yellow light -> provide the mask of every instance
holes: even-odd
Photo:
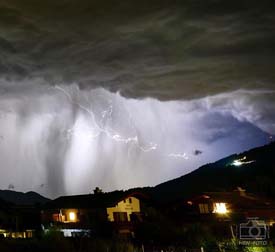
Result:
[[[226,208],[226,203],[215,203],[214,205],[214,209],[213,213],[221,214],[225,214],[228,213],[227,206]]]
[[[69,220],[71,221],[75,221],[76,219],[76,214],[74,212],[70,212],[69,215]]]

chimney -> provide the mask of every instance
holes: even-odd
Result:
[[[246,195],[246,190],[240,187],[238,187],[233,191],[236,192],[238,196],[245,197]]]

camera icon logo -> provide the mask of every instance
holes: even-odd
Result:
[[[242,240],[255,240],[260,241],[267,240],[269,237],[269,229],[265,222],[261,220],[253,219],[249,220],[247,221],[249,222],[240,224],[239,229],[239,238]]]

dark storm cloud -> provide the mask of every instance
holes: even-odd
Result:
[[[274,1],[219,1],[215,0],[201,1],[138,1],[76,1],[72,0],[54,1],[33,1],[5,0],[0,2],[0,75],[7,78],[38,77],[46,78],[50,84],[76,81],[82,89],[100,86],[113,91],[120,91],[123,95],[133,97],[155,97],[161,99],[187,99],[244,88],[253,89],[261,88],[274,89],[275,71],[275,37],[274,33],[275,17]]]

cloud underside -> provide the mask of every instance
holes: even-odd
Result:
[[[173,1],[168,4],[163,1],[153,1],[149,4],[144,1],[77,1],[47,1],[43,3],[29,0],[25,2],[15,0],[0,2],[0,76],[7,78],[27,78],[42,77],[47,79],[47,83],[53,85],[59,82],[67,83],[76,82],[84,89],[103,87],[111,91],[120,91],[125,97],[154,97],[162,100],[179,99],[191,99],[235,90],[240,88],[249,89],[274,89],[275,71],[275,41],[274,26],[275,20],[271,1],[217,1]]]

